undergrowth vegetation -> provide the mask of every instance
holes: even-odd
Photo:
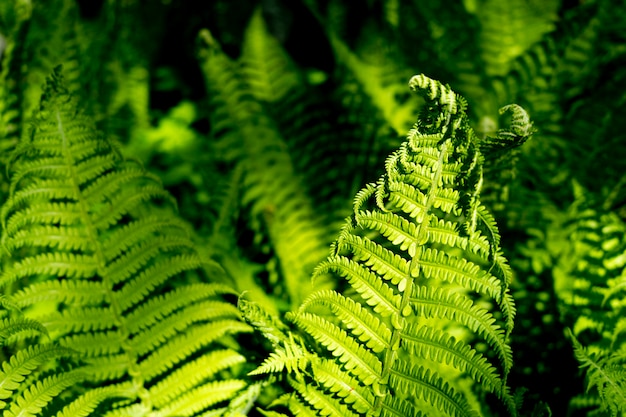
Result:
[[[415,0],[249,0],[198,2],[183,0],[5,0],[0,2],[0,318],[0,408],[5,416],[485,416],[623,416],[626,412],[626,123],[622,113],[626,99],[626,4],[617,0],[458,0],[442,2]]]

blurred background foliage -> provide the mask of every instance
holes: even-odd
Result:
[[[622,302],[618,294],[624,287],[626,196],[626,118],[623,110],[626,97],[626,6],[623,0],[455,0],[440,2],[417,0],[370,0],[358,2],[331,0],[217,0],[200,2],[181,0],[5,0],[0,3],[1,94],[0,161],[10,165],[10,151],[28,132],[29,118],[37,104],[45,77],[61,62],[71,88],[107,136],[118,141],[124,154],[145,164],[177,198],[181,215],[193,225],[204,251],[223,265],[230,284],[278,315],[298,305],[312,288],[309,278],[313,267],[324,258],[357,189],[380,176],[386,155],[396,148],[414,121],[421,101],[408,93],[407,80],[420,72],[446,83],[468,99],[475,130],[486,137],[508,123],[497,115],[501,105],[519,103],[530,113],[537,131],[530,142],[503,155],[488,154],[482,200],[496,214],[507,256],[515,270],[514,295],[519,311],[512,343],[516,363],[508,382],[513,387],[525,387],[523,407],[539,416],[546,403],[555,415],[592,415],[600,401],[593,388],[588,391],[573,350],[577,343],[624,366]],[[315,286],[333,286],[322,278]],[[569,327],[577,339],[565,337]]]

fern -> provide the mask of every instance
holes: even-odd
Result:
[[[623,329],[624,304],[621,294],[625,286],[623,270],[626,263],[625,225],[614,213],[595,209],[594,204],[584,199],[583,188],[577,187],[578,201],[571,209],[575,230],[571,237],[573,244],[573,263],[567,273],[558,284],[562,288],[559,292],[562,308],[566,322],[570,327],[568,334],[573,344],[575,356],[585,373],[587,381],[587,394],[572,399],[571,408],[598,406],[595,411],[608,412],[613,416],[620,415],[626,410],[626,391],[624,367],[626,358]]]
[[[0,144],[3,157],[3,161],[18,142],[22,132],[23,116],[21,106],[23,87],[22,73],[21,73],[24,57],[23,45],[28,31],[28,20],[32,11],[30,6],[22,3],[13,7],[11,14],[3,10],[1,14],[4,18],[2,23],[5,33],[13,33],[13,37],[9,41],[2,55],[2,72],[0,76],[2,87],[0,91],[0,115]]]
[[[275,288],[276,295],[287,299],[296,306],[311,289],[303,284],[308,278],[315,264],[323,258],[326,251],[326,238],[323,226],[302,186],[285,143],[279,131],[265,112],[260,102],[250,99],[251,91],[244,80],[240,78],[234,65],[207,31],[201,34],[203,49],[201,53],[202,65],[214,107],[211,118],[218,141],[216,148],[225,162],[233,165],[242,172],[241,204],[250,214],[252,228],[258,235],[258,239],[268,238],[276,254],[276,274],[284,284],[284,288]]]
[[[205,273],[218,270],[198,255],[188,228],[171,211],[171,198],[162,188],[158,180],[144,171],[137,163],[123,160],[110,142],[96,132],[89,118],[79,110],[75,101],[69,97],[58,68],[47,83],[29,141],[21,144],[13,158],[10,197],[2,210],[3,246],[11,255],[0,278],[4,285],[15,284],[18,289],[10,294],[10,300],[24,309],[27,316],[39,319],[58,343],[77,350],[87,362],[84,379],[95,386],[108,386],[109,391],[124,392],[128,399],[113,406],[111,415],[160,413],[192,416],[232,398],[247,384],[234,376],[216,381],[216,375],[244,363],[246,359],[234,350],[232,336],[250,331],[250,327],[240,321],[237,309],[220,298],[231,293],[226,287],[201,282]],[[38,384],[28,395],[35,396],[40,389]]]
[[[599,399],[600,411],[604,412],[608,411],[611,416],[615,416],[622,415],[626,408],[626,371],[624,368],[624,361],[625,357],[623,353],[605,355],[598,360],[589,355],[586,350],[576,339],[570,331],[569,335],[573,342],[576,359],[580,362],[581,368],[585,368],[588,380],[588,391],[593,389],[598,393]]]
[[[34,416],[38,415],[75,416],[86,416],[101,403],[113,396],[123,397],[126,393],[117,387],[107,387],[93,390],[85,394],[72,395],[71,386],[85,382],[87,371],[77,360],[81,356],[74,350],[48,341],[46,329],[37,321],[23,317],[16,305],[3,297],[0,330],[0,345],[11,354],[3,359],[0,374],[0,410],[4,410],[2,416]]]
[[[624,413],[624,238],[625,200],[623,106],[626,8],[617,0],[570,2],[459,0],[444,3],[415,0],[369,0],[365,2],[257,0],[198,4],[152,0],[99,2],[0,0],[0,162],[10,175],[0,183],[2,232],[0,396],[4,415],[70,416],[189,415],[215,416],[360,415],[620,415]],[[450,83],[451,88],[418,76],[413,82],[425,100],[409,93],[404,84],[415,69]],[[64,65],[65,83],[55,76],[38,111],[42,82],[59,63]],[[402,146],[402,136],[421,108],[420,120]],[[200,47],[192,50],[199,29],[204,27]],[[308,278],[320,260],[312,286]],[[520,147],[534,131],[535,141]]]
[[[553,1],[540,3],[536,2],[529,3],[521,1],[517,1],[505,4],[495,1],[479,1],[475,11],[481,23],[482,29],[480,39],[484,62],[487,66],[486,71],[488,75],[502,75],[508,72],[510,62],[515,58],[520,55],[530,46],[541,39],[542,35],[553,30],[558,5],[558,1]]]
[[[512,328],[514,306],[507,289],[512,274],[499,251],[499,236],[493,220],[479,202],[481,157],[465,114],[465,102],[447,87],[422,75],[411,79],[411,88],[425,96],[427,104],[419,121],[399,150],[388,159],[385,173],[377,183],[366,187],[355,197],[354,212],[334,244],[329,259],[318,266],[316,274],[331,273],[346,280],[343,295],[333,290],[322,290],[312,293],[297,310],[288,316],[316,347],[310,354],[302,353],[303,361],[290,361],[291,367],[298,366],[289,379],[294,391],[287,404],[293,413],[308,412],[337,415],[420,415],[419,409],[439,410],[442,415],[473,415],[479,411],[470,406],[473,396],[484,394],[466,391],[460,382],[464,375],[470,376],[486,393],[494,393],[514,415],[515,406],[506,386],[506,376],[513,365],[507,338]],[[257,372],[271,372],[283,369],[273,364],[279,357],[271,357]],[[514,131],[524,135],[528,133],[528,121],[524,120]],[[478,346],[487,344],[493,355]],[[522,109],[517,116],[524,118]]]

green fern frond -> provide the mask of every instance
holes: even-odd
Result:
[[[9,343],[9,341],[17,336],[21,337],[45,335],[47,334],[46,328],[37,321],[21,317],[17,318],[12,317],[8,318],[4,317],[0,323],[0,343]]]
[[[313,416],[320,415],[331,415],[351,417],[356,417],[359,415],[355,413],[339,399],[326,394],[325,392],[318,389],[312,385],[299,383],[294,381],[292,384],[293,388],[298,392],[306,403],[303,403],[299,400],[294,400],[289,403],[290,407],[295,415],[309,415]]]
[[[608,412],[613,416],[626,411],[626,374],[623,367],[626,362],[625,345],[623,335],[623,317],[626,306],[622,298],[624,269],[626,265],[626,224],[614,213],[594,208],[594,204],[584,199],[583,189],[578,186],[579,200],[570,210],[575,229],[570,238],[572,242],[574,255],[566,275],[558,282],[560,302],[566,324],[572,328],[567,332],[573,344],[574,354],[585,374],[587,381],[587,393],[571,401],[570,408],[589,407],[594,403],[596,412]]]
[[[22,134],[24,119],[22,108],[23,91],[25,88],[23,84],[23,66],[25,58],[25,49],[29,23],[32,13],[32,5],[27,2],[16,1],[3,11],[7,15],[1,16],[4,26],[4,36],[8,35],[7,45],[2,54],[0,80],[0,150],[3,166],[7,161],[7,157],[11,150],[15,148]]]
[[[271,353],[269,357],[265,359],[261,365],[253,371],[248,375],[259,375],[273,373],[281,373],[285,371],[298,374],[307,367],[311,358],[309,354],[304,350],[302,346],[296,343],[293,338],[283,341],[280,346],[275,347],[275,351]]]
[[[131,391],[129,386],[118,385],[116,386],[92,389],[83,394],[77,398],[71,403],[67,405],[54,416],[57,417],[87,417],[92,415],[93,411],[97,408],[99,404],[111,398],[122,398],[128,395],[128,392]]]
[[[559,3],[555,1],[545,2],[541,6],[536,2],[530,3],[523,1],[517,1],[506,3],[486,0],[480,1],[475,13],[481,23],[480,42],[483,60],[486,65],[486,72],[490,75],[502,75],[508,72],[511,61],[526,51],[531,45],[540,40],[544,34],[554,30],[554,23],[557,17],[556,13]]]
[[[242,54],[240,61],[242,66],[242,72],[254,95],[258,100],[269,103],[276,103],[284,100],[285,96],[301,85],[303,81],[295,65],[276,39],[269,32],[259,7],[254,13],[247,27],[244,39]]]
[[[610,412],[610,416],[618,416],[623,414],[626,410],[626,379],[625,356],[616,354],[602,356],[597,360],[591,355],[590,355],[568,328],[568,336],[573,341],[575,355],[580,364],[581,368],[586,369],[587,383],[587,392],[593,389],[598,393],[600,400],[600,410]]]
[[[422,367],[418,365],[410,365],[405,362],[398,362],[397,368],[394,366],[390,371],[390,384],[395,387],[394,391],[400,392],[400,397],[408,398],[413,397],[419,401],[423,401],[432,410],[438,410],[442,415],[463,416],[478,416],[477,410],[472,410],[466,400],[451,387],[444,379],[433,373],[427,368]],[[419,410],[422,404],[415,407]]]
[[[107,386],[106,392],[114,396],[124,391],[128,400],[113,407],[116,413],[130,413],[134,410],[158,414],[195,415],[234,397],[247,383],[233,373],[246,359],[229,347],[237,344],[231,337],[252,331],[241,319],[237,308],[221,298],[234,292],[223,285],[202,283],[207,263],[198,253],[189,228],[176,218],[171,196],[164,191],[157,178],[145,172],[139,164],[123,160],[113,146],[96,132],[90,119],[80,111],[64,86],[60,70],[56,70],[46,85],[40,109],[28,141],[18,146],[13,164],[16,174],[13,178],[11,195],[1,212],[4,229],[2,243],[9,255],[0,282],[17,288],[8,298],[23,308],[28,317],[37,317],[56,341],[79,352],[87,362],[84,378],[96,386]],[[71,374],[61,374],[58,379],[44,379],[28,393],[24,393],[24,403],[39,404],[47,391],[56,393],[75,382]],[[96,399],[106,397],[104,390],[84,396],[75,406],[86,411]]]
[[[85,375],[81,372],[69,372],[58,375],[51,375],[37,382],[22,393],[4,414],[8,417],[17,417],[25,415],[30,416],[37,416],[47,404],[56,396],[69,387],[83,380]]]
[[[462,375],[469,376],[484,393],[494,393],[514,416],[517,409],[506,385],[506,377],[512,366],[512,353],[507,339],[512,328],[515,309],[508,288],[512,273],[500,251],[498,231],[494,219],[479,202],[482,159],[477,140],[468,124],[465,102],[447,87],[422,75],[411,79],[411,87],[426,97],[427,103],[418,122],[401,148],[388,159],[385,173],[377,183],[368,185],[356,195],[352,219],[348,219],[327,260],[318,265],[316,275],[329,273],[343,278],[347,289],[343,294],[330,290],[316,291],[305,300],[298,310],[286,316],[311,339],[316,347],[307,367],[292,373],[290,380],[298,400],[288,406],[297,414],[305,404],[321,413],[344,413],[339,415],[361,415],[367,410],[374,415],[420,415],[420,410],[435,410],[442,415],[480,415],[475,401],[461,383]],[[515,108],[515,120],[510,129],[513,135],[527,135],[529,123],[524,112]],[[304,387],[310,377],[312,381],[327,381],[318,387]],[[489,354],[474,347],[481,342],[489,346]],[[358,399],[350,394],[352,388],[358,395]]]
[[[92,394],[77,397],[72,391],[72,386],[84,382],[87,376],[87,370],[76,363],[80,356],[76,350],[47,341],[47,330],[37,321],[22,316],[20,310],[2,311],[1,341],[4,354],[8,355],[2,362],[0,372],[0,408],[6,416],[29,416],[50,415],[60,408],[72,411],[72,416],[84,416],[105,400],[115,397],[122,397],[126,394],[108,388]]]
[[[254,100],[254,94],[244,78],[207,30],[200,34],[204,44],[200,56],[207,87],[212,98],[211,123],[215,126],[216,150],[225,163],[233,165],[242,172],[241,205],[250,215],[252,229],[258,234],[258,239],[268,239],[272,245],[279,275],[284,283],[284,291],[290,303],[298,304],[311,288],[301,284],[307,280],[315,264],[324,258],[329,237],[321,218],[316,212],[297,171],[285,140],[259,100]],[[276,287],[277,296],[281,289]]]

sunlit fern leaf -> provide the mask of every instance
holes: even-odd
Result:
[[[326,254],[329,234],[306,191],[301,177],[294,167],[293,158],[285,141],[277,127],[265,111],[261,102],[257,100],[234,64],[224,53],[208,31],[203,31],[200,36],[203,43],[201,54],[201,65],[211,100],[211,113],[212,135],[216,138],[215,151],[219,159],[240,169],[242,173],[241,188],[241,205],[250,215],[250,224],[258,239],[267,239],[271,243],[279,276],[285,287],[275,287],[276,294],[296,306],[311,289],[306,283],[314,267]]]
[[[291,383],[293,387],[308,405],[304,405],[298,401],[297,402],[301,404],[295,409],[308,410],[304,415],[337,416],[347,417],[358,416],[355,412],[351,411],[349,407],[343,403],[343,401],[330,395],[311,384],[302,384],[295,381]],[[293,413],[297,415],[300,414],[292,408]]]
[[[69,357],[73,356],[75,352],[67,348],[54,345],[44,344],[34,344],[25,349],[18,351],[2,364],[2,371],[0,374],[0,397],[3,401],[2,407],[8,406],[7,401],[13,396],[11,403],[11,407],[18,407],[17,398],[13,393],[18,394],[28,388],[29,384],[24,384],[24,379],[34,373],[40,367],[50,361],[64,356]],[[75,383],[81,379],[75,374],[72,381]]]
[[[295,415],[308,408],[322,415],[419,415],[423,409],[449,416],[479,415],[473,395],[494,394],[513,416],[516,412],[515,403],[506,386],[506,377],[512,366],[512,355],[507,339],[512,327],[515,310],[508,288],[512,273],[500,252],[498,231],[493,218],[479,202],[482,158],[476,138],[468,124],[465,101],[441,83],[420,75],[411,79],[411,88],[426,97],[427,103],[418,122],[398,151],[389,157],[385,173],[378,182],[367,186],[356,195],[353,218],[348,219],[327,260],[319,265],[316,273],[332,273],[347,286],[343,294],[330,290],[321,290],[309,295],[299,309],[287,315],[308,337],[315,347],[311,356],[289,379],[294,391],[288,405]],[[472,378],[478,391],[470,393],[460,380],[465,376]],[[516,118],[514,132],[528,127]],[[482,343],[490,348],[477,348]]]
[[[318,382],[328,391],[332,392],[346,403],[351,405],[352,408],[359,413],[365,413],[370,410],[374,402],[373,393],[368,387],[362,384],[355,378],[341,379],[342,371],[340,365],[333,361],[323,359],[318,362],[312,362],[312,368]]]
[[[21,337],[25,337],[24,332],[28,333],[31,336],[36,336],[47,333],[45,328],[37,321],[21,317],[19,318],[12,318],[4,317],[0,323],[0,343],[8,343],[11,339],[17,335],[21,335]]]
[[[93,411],[97,408],[99,404],[111,398],[121,398],[127,395],[130,390],[129,386],[120,385],[118,386],[107,387],[92,389],[83,394],[67,405],[54,416],[57,417],[87,417],[92,415]]]
[[[85,373],[77,371],[68,372],[51,375],[38,380],[28,388],[24,390],[21,394],[10,406],[3,415],[9,417],[33,416],[40,415],[41,412],[52,399],[68,388],[84,380]]]
[[[264,381],[251,384],[244,390],[243,390],[232,400],[231,400],[229,405],[224,411],[223,415],[226,417],[241,417],[249,415],[263,389],[270,381]],[[209,417],[205,415],[204,417]]]
[[[92,120],[81,111],[64,86],[60,68],[56,69],[46,84],[40,108],[27,141],[18,146],[11,166],[14,172],[10,198],[2,208],[3,247],[9,254],[0,281],[15,288],[7,298],[23,308],[27,317],[38,318],[54,340],[79,352],[86,361],[85,379],[95,386],[106,386],[109,394],[125,392],[129,399],[112,405],[113,413],[172,413],[183,416],[197,415],[232,398],[247,384],[231,372],[247,360],[231,348],[238,345],[233,336],[252,331],[242,320],[236,307],[224,301],[223,296],[235,294],[229,288],[219,284],[202,283],[218,269],[199,255],[188,227],[176,217],[171,196],[164,191],[158,179],[147,173],[138,163],[123,160],[113,145],[95,131]],[[69,377],[45,380],[27,396],[34,398],[39,390],[65,383]],[[98,395],[86,392],[81,407],[88,407]]]
[[[269,357],[264,360],[262,364],[248,375],[258,375],[281,372],[285,371],[290,373],[293,372],[297,373],[302,369],[306,368],[312,356],[304,349],[302,345],[298,343],[292,338],[281,340],[280,345],[275,345],[274,350]]]

